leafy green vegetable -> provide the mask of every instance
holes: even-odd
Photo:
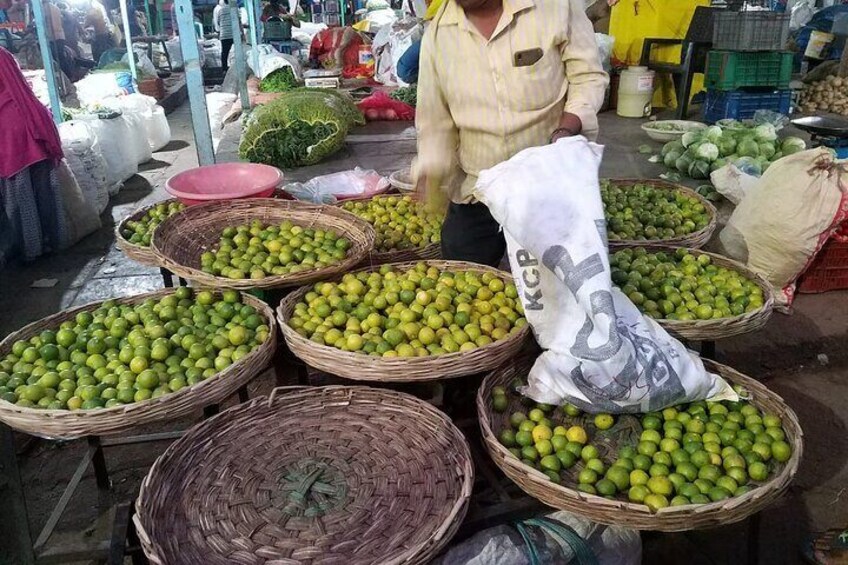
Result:
[[[638,147],[638,151],[642,154],[649,154],[653,153],[653,150],[651,146],[646,144],[643,144]]]
[[[677,159],[681,157],[682,153],[676,150],[673,150],[665,154],[663,158],[663,162],[666,167],[670,168],[674,168],[676,163]]]
[[[700,132],[687,132],[681,137],[681,141],[684,147],[688,148],[689,147],[701,139]]]
[[[685,149],[682,144],[680,140],[673,140],[666,143],[663,147],[661,151],[661,156],[665,157],[668,153],[673,152],[677,152],[681,154]]]
[[[414,84],[407,87],[401,87],[390,93],[390,97],[394,99],[407,104],[413,107],[416,107],[417,101],[417,85]]]
[[[703,135],[703,139],[707,140],[715,144],[722,138],[723,130],[718,126],[710,126],[704,130]]]
[[[782,142],[780,146],[780,150],[783,155],[790,155],[797,152],[802,151],[806,149],[806,144],[804,140],[800,138],[796,137],[786,137]]]
[[[239,149],[240,159],[287,168],[316,164],[342,147],[350,125],[349,119],[338,109],[321,97],[310,95],[291,96],[287,95],[261,106],[250,115]]]
[[[677,159],[675,163],[675,167],[680,173],[687,174],[690,166],[694,159],[688,153],[684,153],[681,157]]]
[[[744,137],[738,142],[736,152],[741,156],[755,157],[759,156],[759,145],[753,138],[749,137]]]
[[[719,156],[719,150],[717,146],[709,142],[705,142],[698,146],[695,152],[696,157],[699,159],[710,162],[718,158]]]
[[[735,138],[731,135],[727,135],[722,137],[719,143],[719,155],[725,157],[732,154],[736,151],[737,143]]]
[[[760,157],[770,160],[776,152],[775,145],[771,142],[767,142],[763,141],[758,144]]]
[[[274,70],[263,78],[259,85],[260,92],[285,92],[297,87],[298,82],[291,67],[286,66],[282,68]]]
[[[767,123],[756,126],[753,131],[755,138],[759,141],[775,141],[777,138],[777,134],[775,129],[773,125]]]
[[[709,178],[710,169],[710,165],[707,161],[699,160],[694,160],[690,165],[688,170],[688,174],[691,178],[696,179],[704,179]]]
[[[301,87],[293,90],[285,96],[291,96],[299,94],[312,94],[317,96],[344,114],[348,119],[351,126],[362,126],[366,124],[365,117],[359,109],[351,96],[336,89],[330,89],[307,87]]]

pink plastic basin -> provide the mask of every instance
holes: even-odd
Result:
[[[283,173],[277,168],[262,164],[234,162],[204,166],[184,171],[168,179],[165,187],[167,192],[189,206],[211,201],[257,197],[270,197],[283,180]]]

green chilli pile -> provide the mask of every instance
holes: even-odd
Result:
[[[266,164],[286,169],[315,164],[336,152],[343,147],[349,128],[361,121],[361,115],[352,102],[343,97],[328,93],[297,89],[261,106],[253,112],[244,131],[239,149],[239,158],[252,162]]]
[[[407,87],[401,87],[390,93],[390,97],[394,99],[407,104],[415,108],[417,104],[417,85],[412,85]]]
[[[271,72],[260,81],[259,88],[260,92],[284,92],[289,91],[297,87],[298,82],[291,67],[284,67]]]

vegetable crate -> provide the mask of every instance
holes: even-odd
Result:
[[[719,12],[714,15],[713,38],[713,48],[717,50],[738,51],[779,51],[784,49],[789,37],[789,14],[764,11],[758,12]]]
[[[746,87],[771,87],[781,89],[788,89],[791,77],[793,53],[787,52],[759,52],[725,51],[712,50],[708,53],[705,86],[711,90],[717,90],[728,91]]]
[[[711,124],[722,119],[735,119],[739,120],[752,118],[757,110],[770,110],[784,114],[789,114],[792,97],[792,90],[781,90],[765,92],[727,91],[709,90],[703,106],[704,121]]]
[[[848,289],[848,241],[841,241],[832,237],[822,248],[820,252],[799,281],[798,286],[798,292],[805,293],[818,293],[836,290]]]

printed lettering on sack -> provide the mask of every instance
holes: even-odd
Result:
[[[516,257],[518,264],[522,270],[520,290],[524,299],[523,304],[525,310],[531,310],[538,311],[543,310],[544,306],[541,301],[542,297],[542,292],[539,286],[541,281],[539,276],[538,265],[538,261],[534,258],[525,250],[521,249],[516,252]]]

